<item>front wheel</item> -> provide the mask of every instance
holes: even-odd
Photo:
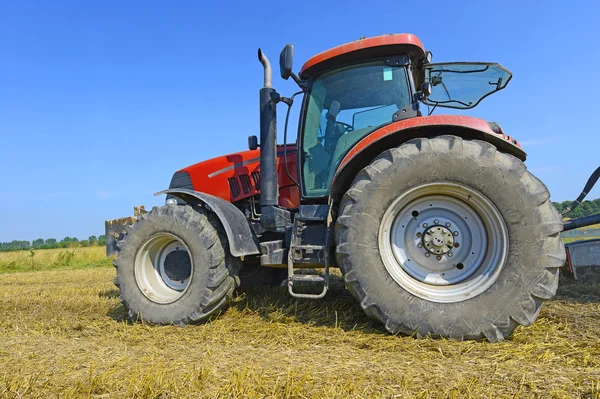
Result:
[[[128,232],[126,238],[118,244],[120,251],[114,263],[117,270],[115,285],[120,288],[120,300],[128,310],[130,318],[158,324],[171,324],[182,325],[206,319],[220,310],[227,304],[239,282],[238,272],[242,263],[228,252],[227,239],[218,218],[202,208],[178,205],[171,205],[162,207],[155,207],[149,214],[141,215]]]
[[[391,333],[442,336],[457,339],[474,339],[486,337],[491,341],[503,340],[519,325],[530,325],[537,317],[543,300],[553,297],[557,288],[559,268],[565,263],[565,252],[559,233],[562,229],[561,217],[551,203],[547,188],[527,171],[523,163],[515,157],[502,153],[489,143],[449,136],[430,139],[417,139],[385,152],[360,172],[341,202],[336,228],[337,258],[349,290],[359,300],[366,313],[383,323]]]

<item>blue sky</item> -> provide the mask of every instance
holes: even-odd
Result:
[[[134,205],[161,205],[164,200],[151,194],[167,187],[173,171],[206,158],[246,149],[246,136],[258,133],[258,91],[262,82],[261,66],[256,59],[256,50],[260,45],[274,63],[285,43],[295,43],[295,70],[312,55],[363,36],[409,32],[419,36],[436,61],[498,61],[515,74],[507,89],[490,97],[467,114],[499,122],[507,133],[520,140],[529,155],[527,166],[548,185],[555,201],[576,198],[590,173],[599,165],[600,131],[595,121],[600,104],[600,81],[597,73],[600,1],[554,1],[452,2],[306,1],[298,3],[285,2],[37,1],[0,2],[0,241],[71,236],[83,237],[102,234],[104,220],[130,215]],[[289,96],[297,87],[274,77],[276,89]],[[600,198],[600,187],[588,197]],[[295,136],[296,122],[293,118],[291,130]]]

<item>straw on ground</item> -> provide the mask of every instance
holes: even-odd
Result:
[[[518,328],[511,339],[498,344],[425,339],[389,335],[376,323],[371,322],[344,289],[340,280],[335,280],[331,293],[322,301],[298,300],[288,297],[284,287],[249,290],[238,294],[232,306],[209,323],[183,328],[168,326],[152,326],[124,321],[125,313],[112,282],[114,270],[108,267],[93,267],[74,270],[58,270],[2,274],[0,278],[0,397],[17,398],[33,397],[162,398],[238,398],[376,398],[409,397],[430,398],[497,397],[600,397],[600,270],[587,271],[582,282],[574,283],[564,279],[558,296],[544,307],[537,322],[529,328]]]

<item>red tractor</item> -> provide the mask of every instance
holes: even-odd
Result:
[[[287,45],[279,56],[282,79],[292,77],[301,90],[289,98],[280,96],[271,84],[271,65],[260,49],[257,56],[264,67],[264,86],[260,91],[260,138],[249,136],[249,150],[211,159],[176,171],[167,190],[166,204],[140,216],[118,243],[116,284],[130,317],[153,323],[182,325],[206,319],[225,307],[239,283],[279,283],[286,279],[290,295],[303,298],[322,298],[329,289],[329,267],[340,267],[346,286],[369,316],[381,322],[389,332],[466,339],[503,340],[519,325],[530,325],[537,317],[543,301],[555,296],[560,268],[565,264],[565,249],[559,233],[565,228],[545,185],[525,168],[526,152],[497,123],[466,116],[430,114],[438,108],[471,109],[486,97],[505,88],[513,75],[497,63],[431,63],[431,55],[415,35],[396,34],[358,40],[326,51],[308,59],[297,76],[292,70],[293,46]],[[303,95],[296,145],[277,145],[276,109],[279,102],[291,107],[297,93]],[[323,269],[322,275],[298,273],[298,269]],[[570,225],[599,223],[597,217]]]

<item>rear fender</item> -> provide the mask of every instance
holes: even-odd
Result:
[[[189,204],[204,204],[213,212],[217,215],[221,222],[227,235],[230,253],[234,256],[239,257],[247,255],[256,255],[260,254],[260,247],[257,238],[251,229],[245,216],[239,209],[229,202],[212,195],[184,188],[179,188],[175,189],[169,189],[156,193],[155,196],[166,194],[177,197]]]
[[[331,185],[330,193],[333,201],[339,201],[350,186],[359,171],[370,163],[379,155],[388,149],[396,147],[410,140],[421,137],[428,138],[443,135],[453,135],[466,139],[476,139],[486,141],[494,145],[501,151],[512,155],[525,162],[526,154],[515,140],[502,132],[501,128],[496,124],[477,118],[455,115],[437,115],[433,116],[412,118],[390,124],[373,132],[356,143],[346,154],[340,163],[334,175]]]

